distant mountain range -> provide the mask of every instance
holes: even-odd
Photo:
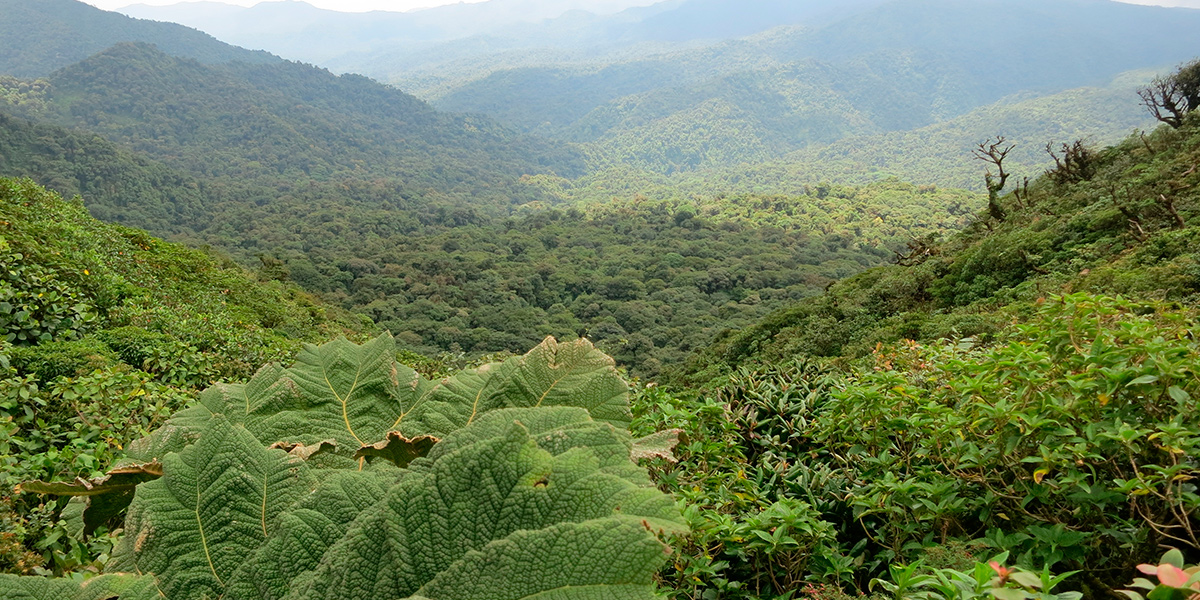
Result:
[[[236,60],[251,63],[276,62],[280,59],[265,52],[251,51],[220,42],[206,33],[172,23],[159,23],[135,19],[114,12],[104,11],[75,0],[0,0],[0,73],[22,77],[38,77],[86,58],[119,42],[136,41],[154,44],[167,54],[186,57],[213,64]]]
[[[162,45],[117,48],[53,74],[43,113],[12,107],[19,114],[65,126],[86,127],[186,172],[259,181],[288,176],[342,177],[353,173],[397,175],[429,192],[451,186],[456,197],[494,206],[528,201],[530,190],[509,187],[520,175],[546,173],[560,178],[630,169],[648,174],[730,173],[729,181],[762,165],[786,165],[787,181],[822,178],[856,182],[892,172],[928,183],[963,185],[971,181],[959,168],[913,168],[932,155],[944,167],[971,146],[962,136],[977,135],[1014,101],[1036,108],[1037,122],[1019,121],[1022,140],[1059,139],[1067,132],[1105,141],[1151,121],[1137,109],[1134,85],[1108,86],[1123,71],[1144,70],[1139,81],[1195,55],[1200,11],[1091,0],[672,0],[638,7],[649,0],[612,0],[605,15],[578,10],[583,1],[497,0],[403,13],[337,13],[299,2],[266,2],[249,9],[208,2],[128,9],[144,16],[207,22],[267,46],[279,39],[311,53],[343,53],[326,61],[348,71],[387,74],[402,89],[415,90],[433,106],[358,76],[341,76],[229,45],[189,28],[106,13],[71,0],[0,0],[0,23],[30,39],[74,40],[119,38]],[[67,57],[55,43],[18,45],[0,37],[12,75],[44,75]],[[875,142],[911,149],[902,156],[857,147]],[[1021,159],[1034,168],[1049,158],[1035,151]],[[1079,114],[1114,115],[1087,125],[1076,122]]]

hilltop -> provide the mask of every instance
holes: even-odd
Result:
[[[279,58],[265,52],[248,50],[224,43],[203,32],[176,24],[137,19],[97,8],[75,0],[2,0],[0,4],[0,74],[28,78],[45,76],[60,68],[82,60],[119,42],[140,42],[154,44],[172,56],[191,58],[210,64],[238,61],[253,63],[280,62]]]

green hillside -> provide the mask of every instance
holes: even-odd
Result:
[[[221,42],[202,32],[175,24],[135,19],[116,13],[102,10],[75,0],[3,0],[0,4],[0,74],[21,77],[43,77],[58,69],[82,60],[119,42],[142,42],[156,45],[170,55],[195,59],[213,65],[236,60],[251,63],[279,62],[279,58],[265,52],[247,50]]]
[[[1088,153],[1087,178],[1058,170],[1036,180],[1026,192],[1007,196],[1002,209],[1008,214],[1004,221],[980,217],[967,230],[940,243],[920,245],[909,266],[897,265],[875,269],[834,285],[820,298],[776,314],[744,332],[733,332],[711,349],[699,363],[735,367],[749,360],[778,360],[798,354],[806,356],[862,356],[880,342],[891,342],[902,337],[923,340],[952,335],[989,335],[1010,318],[1010,312],[1054,293],[1084,291],[1177,301],[1191,301],[1198,292],[1193,218],[1198,210],[1196,192],[1199,135],[1194,113],[1189,125],[1178,130],[1163,127],[1148,137],[1132,136],[1114,147]]]
[[[123,453],[126,445],[194,397],[195,392],[218,380],[245,380],[268,361],[290,359],[306,344],[343,334],[360,336],[373,329],[367,321],[321,302],[295,286],[264,279],[217,255],[161,241],[140,230],[101,222],[89,216],[81,202],[63,199],[28,180],[0,178],[0,328],[5,333],[0,342],[0,468],[0,519],[5,524],[0,563],[5,571],[27,572],[37,567],[74,570],[88,552],[102,552],[103,538],[94,539],[90,550],[76,534],[74,547],[67,541],[65,524],[51,517],[65,506],[11,493],[14,485],[26,480],[97,476]]]
[[[851,598],[863,593],[882,598],[1103,598],[1133,589],[1188,598],[1187,573],[1176,579],[1155,577],[1200,563],[1194,476],[1200,444],[1200,348],[1196,337],[1200,291],[1200,113],[1194,112],[1178,131],[1167,127],[1088,154],[1000,199],[998,210],[981,213],[967,229],[944,240],[916,240],[895,264],[864,271],[742,330],[730,330],[692,358],[672,389],[648,386],[635,404],[635,430],[682,429],[679,463],[658,462],[657,481],[684,499],[692,535],[675,538],[680,558],[662,573],[676,597],[783,598],[799,589],[820,598]]]
[[[567,175],[576,172],[571,151],[518,136],[484,119],[440,114],[413,97],[358,76],[339,76],[297,63],[208,65],[169,56],[148,45],[122,44],[55,73],[48,81],[41,111],[25,110],[24,114],[64,126],[84,127],[141,152],[146,152],[183,171],[210,177],[229,177],[241,182],[294,181],[299,178],[326,180],[331,178],[386,179],[404,182],[409,196],[430,194],[432,189],[449,197],[490,193],[490,197],[472,199],[477,203],[508,203],[506,196],[518,176],[552,169]]]
[[[0,176],[30,178],[65,197],[83,196],[92,215],[101,220],[132,225],[163,234],[200,227],[211,209],[209,196],[196,179],[118,146],[96,134],[65,130],[51,125],[39,124],[0,113]]]
[[[1166,68],[1195,55],[1189,32],[1200,25],[1200,12],[1106,2],[1038,1],[1012,2],[887,2],[817,26],[777,28],[745,38],[651,54],[634,52],[591,61],[556,58],[552,51],[542,65],[529,57],[516,57],[510,69],[486,60],[488,71],[449,89],[441,88],[433,97],[434,105],[447,110],[485,113],[524,129],[560,139],[597,144],[601,165],[622,164],[665,174],[773,161],[795,151],[809,157],[829,145],[833,156],[869,142],[894,143],[907,133],[937,144],[935,151],[950,154],[962,148],[927,128],[976,129],[994,121],[975,112],[1015,97],[1030,100],[1088,86],[1103,86],[1126,70]],[[1051,119],[1039,131],[1044,140],[1064,133],[1059,123],[1086,114],[1077,110],[1053,114],[1053,99],[1035,109]],[[1127,118],[1114,122],[1099,118],[1089,125],[1107,141],[1128,133]],[[868,173],[871,161],[865,158],[826,172],[858,178]],[[1106,99],[1082,90],[1075,100],[1095,99],[1092,109],[1111,112]],[[940,185],[961,185],[962,177],[936,181]],[[1024,128],[1034,124],[1027,121],[1012,126]]]

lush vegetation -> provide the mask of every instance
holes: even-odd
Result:
[[[1023,569],[1073,575],[1065,584],[1094,598],[1126,585],[1135,566],[1156,557],[1161,544],[1197,551],[1196,514],[1200,501],[1189,475],[1196,470],[1200,349],[1192,334],[1198,323],[1193,315],[1169,306],[1080,294],[1046,299],[1035,314],[983,346],[975,340],[884,346],[855,368],[839,371],[802,359],[740,370],[710,384],[711,390],[699,398],[647,390],[640,405],[647,427],[682,427],[688,440],[676,466],[665,466],[657,478],[691,504],[686,514],[696,534],[678,541],[682,559],[666,573],[684,598],[714,589],[724,597],[781,597],[809,582],[868,592],[875,577],[896,582],[896,565],[960,569],[1005,551]]]
[[[291,171],[307,150],[281,145],[270,169],[258,150],[271,140],[248,136],[240,149],[217,141],[199,143],[187,132],[191,119],[204,120],[208,132],[229,114],[207,109],[162,115],[149,109],[154,93],[168,98],[163,78],[192,86],[223,81],[214,68],[172,59],[145,47],[127,46],[91,59],[115,73],[111,82],[78,66],[78,77],[65,72],[44,83],[7,80],[23,114],[47,116],[67,110],[63,97],[73,98],[71,114],[83,114],[75,79],[93,81],[84,95],[107,107],[125,68],[157,74],[155,87],[134,101],[155,114],[150,125],[107,111],[99,126],[115,139],[136,142],[143,129],[162,133],[151,142],[171,159],[169,164],[147,159],[102,138],[0,115],[0,145],[12,159],[0,159],[0,172],[25,173],[66,194],[82,192],[93,215],[223,249],[245,264],[260,266],[261,276],[294,282],[345,308],[367,314],[410,349],[429,354],[519,352],[547,336],[589,336],[641,376],[657,376],[665,365],[677,365],[722,329],[745,326],[792,301],[816,294],[834,281],[883,263],[911,239],[962,227],[981,201],[968,192],[887,181],[861,187],[813,185],[786,195],[697,196],[686,200],[663,188],[648,198],[622,188],[605,194],[601,182],[582,187],[554,173],[530,174],[503,185],[476,180],[459,193],[448,166],[407,166],[433,176],[422,191],[413,178],[371,178],[345,170],[333,162],[309,173]],[[292,64],[257,68],[305,73],[309,85],[341,85],[331,76]],[[225,170],[209,173],[183,159],[197,156]],[[443,117],[430,115],[422,130],[441,131]],[[337,146],[327,137],[307,141],[324,152]],[[328,152],[334,162],[351,160],[353,152]],[[261,126],[274,132],[283,125],[266,122]],[[366,152],[380,147],[359,139]],[[381,121],[381,132],[397,128]],[[435,153],[420,160],[443,160]]]
[[[316,252],[317,238],[282,244],[276,253],[291,280],[365,313],[415,350],[428,353],[518,351],[546,336],[588,336],[640,375],[655,376],[667,365],[677,365],[721,329],[748,325],[778,307],[817,293],[834,281],[885,261],[911,238],[960,227],[979,202],[973,194],[888,182],[862,188],[826,187],[798,197],[745,196],[693,201],[633,199],[580,208],[536,210],[525,216],[450,227],[430,225],[406,236],[381,236],[358,244],[353,234]]]
[[[632,455],[665,451],[657,437],[636,441],[626,432],[630,417],[626,387],[612,361],[583,340],[563,345],[549,339],[527,354],[432,383],[398,362],[390,335],[358,346],[342,339],[303,351],[294,367],[267,366],[245,385],[215,387],[202,394],[199,405],[176,414],[147,438],[131,444],[131,457],[101,480],[66,486],[26,483],[25,489],[81,495],[81,521],[98,511],[113,519],[113,501],[99,502],[135,486],[120,540],[103,569],[112,574],[80,584],[69,579],[0,576],[0,595],[91,599],[99,586],[113,599],[294,598],[598,598],[653,598],[653,574],[668,555],[655,533],[686,531],[676,507],[632,461]],[[138,470],[140,482],[119,478]]]
[[[1110,6],[1077,21],[1103,49],[961,75],[954,66],[1008,43],[1048,36],[1040,27],[1066,18],[1059,3],[972,4],[929,2],[961,36],[1019,21],[1027,30],[950,57],[910,46],[904,1],[858,14],[854,30],[775,33],[698,52],[672,70],[673,83],[594,110],[573,94],[636,89],[653,60],[583,71],[594,90],[543,71],[504,75],[543,85],[543,122],[525,126],[559,135],[586,121],[590,152],[517,134],[482,117],[446,115],[386,86],[293,63],[209,65],[124,43],[42,80],[0,78],[3,110],[38,122],[0,116],[0,167],[87,197],[69,202],[27,180],[0,179],[0,522],[0,598],[540,598],[654,597],[656,585],[678,599],[1073,600],[1127,596],[1139,600],[1195,600],[1200,556],[1200,407],[1200,129],[1194,64],[1151,82],[1142,97],[1167,125],[1104,149],[1073,138],[1087,125],[1069,118],[1061,140],[1028,141],[1082,97],[1105,104],[1133,82],[1050,97],[1017,97],[960,119],[945,120],[1022,82],[1058,84],[1057,68],[1108,76],[1130,44],[1163,49],[1191,17],[1175,19],[1151,42],[1111,39],[1151,9]],[[835,144],[756,169],[680,173],[714,161],[758,160],[828,133]],[[981,179],[988,198],[884,177],[894,170]],[[223,249],[256,273],[210,250],[192,250],[89,217],[88,212]],[[712,56],[763,52],[781,52],[760,70],[712,68]],[[979,127],[1009,121],[1026,154],[999,139],[978,144]],[[830,178],[883,179],[859,188],[804,180],[817,161]],[[941,149],[955,146],[983,158],[951,167]],[[819,48],[834,53],[824,62],[783,60]],[[1027,180],[1046,141],[1049,173]],[[632,403],[618,364],[636,377]],[[1103,117],[1119,123],[1128,112],[1112,105]],[[835,142],[857,127],[873,136]],[[392,332],[358,345],[375,326]]]
[[[53,479],[100,475],[130,442],[158,424],[212,381],[246,379],[266,362],[294,357],[304,342],[367,331],[371,325],[317,301],[293,285],[260,281],[227,259],[158,240],[141,231],[96,221],[78,201],[67,201],[27,180],[0,179],[0,323],[5,333],[0,345],[0,463],[3,467],[0,518],[6,524],[0,542],[0,562],[5,570],[24,572],[41,566],[67,568],[84,560],[90,551],[68,540],[57,515],[65,505],[12,494],[13,486],[27,479]]]
[[[1164,127],[1149,135],[1134,135],[1112,148],[1072,150],[1087,168],[1069,163],[1000,200],[1001,219],[986,215],[943,243],[927,240],[915,241],[899,264],[871,271],[835,284],[823,297],[779,312],[743,332],[731,332],[694,365],[693,371],[725,368],[756,360],[770,361],[797,355],[817,357],[864,356],[879,343],[902,339],[933,340],[952,334],[988,336],[1012,318],[1000,308],[1028,306],[1048,294],[1065,291],[1086,291],[1189,302],[1200,289],[1197,265],[1197,184],[1200,180],[1200,131],[1194,114],[1180,130]]]
[[[636,401],[635,429],[682,428],[679,463],[660,462],[653,471],[661,485],[684,499],[691,534],[675,539],[680,558],[661,574],[681,598],[716,597],[779,598],[801,593],[825,599],[867,593],[904,598],[1108,597],[1132,585],[1157,597],[1189,598],[1194,572],[1182,568],[1200,558],[1200,497],[1194,482],[1200,438],[1198,317],[1200,201],[1200,121],[1193,112],[1179,129],[1165,127],[1103,151],[1076,145],[1059,168],[1004,198],[963,232],[944,241],[917,240],[895,265],[868,270],[738,333],[732,331],[692,360],[687,388],[646,387]],[[1165,547],[1178,550],[1160,566],[1148,566]],[[1160,579],[1133,582],[1137,568]]]

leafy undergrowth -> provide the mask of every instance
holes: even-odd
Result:
[[[60,525],[65,502],[12,494],[13,486],[25,480],[97,476],[122,456],[127,443],[150,432],[215,379],[245,380],[267,361],[291,359],[306,341],[319,342],[340,333],[359,336],[369,325],[313,300],[293,286],[259,281],[243,269],[202,252],[152,238],[141,231],[96,221],[78,201],[68,201],[25,180],[0,179],[0,375],[0,571],[27,573],[38,569],[73,570],[111,549],[112,538],[99,534],[86,543]]]
[[[397,362],[394,340],[389,334],[359,346],[340,338],[321,347],[307,346],[292,368],[268,365],[245,384],[218,384],[129,449],[129,457],[100,479],[70,483],[26,482],[23,491],[77,495],[69,512],[73,526],[85,531],[118,519],[128,503],[123,531],[110,559],[92,565],[102,576],[82,579],[0,576],[0,598],[228,599],[519,598],[654,598],[653,576],[670,552],[655,535],[687,531],[672,499],[658,491],[631,456],[664,452],[658,435],[637,442],[629,435],[628,389],[611,360],[584,340],[561,344],[550,338],[527,354],[432,382]]]
[[[787,598],[811,584],[867,593],[872,578],[890,579],[889,571],[924,559],[924,568],[983,566],[993,555],[1010,552],[1012,566],[1067,578],[1061,586],[1096,599],[1126,585],[1136,566],[1158,556],[1160,546],[1180,548],[1192,563],[1200,556],[1200,500],[1194,480],[1200,468],[1200,346],[1196,313],[1174,306],[1079,294],[1046,299],[1031,318],[998,334],[994,343],[983,347],[976,340],[881,347],[865,365],[843,372],[801,361],[765,369],[742,368],[709,394],[673,394],[654,387],[639,394],[635,429],[681,428],[680,464],[660,463],[652,470],[663,488],[685,498],[691,535],[678,539],[678,562],[663,572],[682,598]]]

